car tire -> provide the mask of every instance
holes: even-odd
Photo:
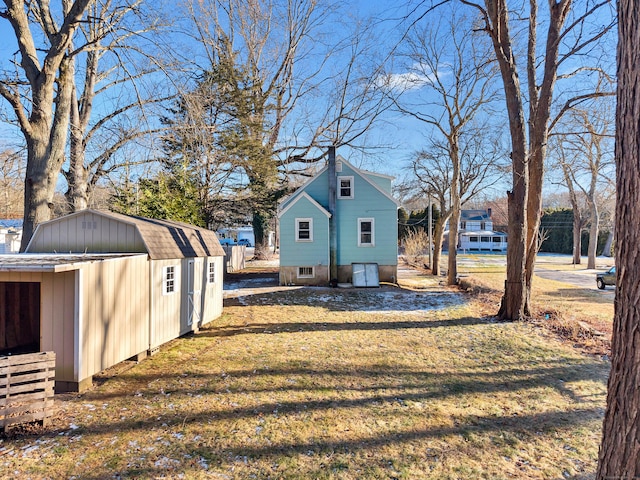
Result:
[[[597,281],[597,287],[602,290],[606,289],[605,288],[605,284],[604,281],[600,278],[598,278]]]

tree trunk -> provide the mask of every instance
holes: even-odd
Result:
[[[433,239],[434,242],[433,247],[433,258],[431,267],[432,275],[436,276],[440,276],[440,259],[442,251],[443,238],[444,234],[444,223],[442,217],[436,222],[434,230]]]
[[[588,256],[588,262],[587,269],[596,269],[596,264],[597,248],[599,229],[599,216],[597,206],[594,202],[590,202],[590,226],[589,233]]]
[[[582,231],[581,224],[582,223],[578,213],[577,213],[575,207],[573,211],[574,212],[572,232],[573,234],[573,257],[572,264],[577,265],[581,264],[581,235]]]
[[[518,320],[523,318],[525,313],[525,281],[526,223],[526,215],[528,191],[528,159],[525,134],[525,119],[520,84],[511,42],[507,5],[505,0],[486,1],[490,33],[498,61],[504,88],[511,140],[512,176],[512,191],[508,192],[508,214],[507,277],[505,283],[505,290],[498,316],[506,320]]]
[[[640,126],[640,52],[640,12],[635,1],[619,0],[618,5],[619,22],[618,71],[615,157],[617,166],[616,243],[616,260],[618,275],[612,340],[611,371],[608,382],[607,406],[603,426],[603,435],[596,478],[601,479],[613,478],[628,479],[640,477],[640,389],[637,382],[640,377],[640,331],[638,327],[640,316],[637,300],[640,296],[640,229],[638,225],[640,214]]]
[[[609,232],[607,239],[603,248],[603,250],[602,255],[606,257],[611,257],[612,255],[612,249],[613,243],[615,236],[615,224],[613,224],[610,229]]]
[[[53,198],[58,178],[64,158],[65,149],[69,123],[70,103],[72,90],[70,80],[70,60],[66,58],[61,62],[57,82],[57,94],[55,100],[55,113],[52,120],[45,110],[43,115],[32,114],[31,131],[25,135],[27,142],[27,166],[25,180],[23,233],[20,250],[24,252],[38,224],[50,220],[53,206]],[[48,96],[47,87],[42,87],[41,95]],[[52,106],[48,104],[50,113]]]
[[[255,240],[254,253],[254,257],[257,259],[264,259],[268,258],[270,252],[269,245],[269,226],[271,217],[263,212],[256,211],[253,215],[253,219],[252,223],[253,227]]]
[[[84,131],[74,87],[73,90],[74,93],[70,109],[71,118],[69,140],[70,140],[69,155],[69,172],[65,176],[68,187],[65,193],[65,197],[72,213],[88,208],[88,178],[87,171],[84,164],[85,157],[84,144]]]

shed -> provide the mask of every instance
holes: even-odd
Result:
[[[126,359],[144,357],[168,341],[192,331],[222,315],[223,252],[215,232],[178,222],[128,216],[104,211],[85,210],[38,225],[25,254],[0,256],[0,352],[56,351],[56,387],[58,391],[80,391],[91,385],[92,376]]]

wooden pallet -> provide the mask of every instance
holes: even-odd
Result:
[[[45,426],[53,413],[54,402],[55,352],[41,352],[39,353],[0,357],[0,428],[5,431],[12,426],[33,422],[39,422]]]

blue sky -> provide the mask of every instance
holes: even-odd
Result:
[[[395,111],[389,110],[383,114],[364,138],[367,145],[378,147],[365,154],[345,148],[339,149],[338,153],[348,158],[355,165],[401,178],[404,174],[403,169],[408,163],[413,153],[426,145],[430,132],[429,127]],[[358,18],[365,22],[375,30],[374,39],[379,62],[383,60],[386,56],[398,43],[405,30],[407,23],[406,16],[408,12],[413,14],[413,18],[431,2],[388,0],[353,0],[339,4],[340,10],[334,26],[328,25],[324,27],[326,35],[323,39],[331,38],[331,28],[336,39],[343,38],[349,22],[355,22]],[[0,23],[0,61],[4,69],[8,67],[7,61],[15,50],[15,41],[7,21],[2,19]],[[13,145],[21,140],[20,134],[14,129],[0,123],[0,148]],[[448,14],[450,6],[441,6],[435,13],[421,20],[421,22],[436,22]],[[407,72],[397,63],[389,66],[387,72],[399,76]],[[0,101],[0,112],[4,116],[11,116],[6,102]],[[426,82],[412,94],[426,94],[430,86]],[[175,2],[166,3],[175,9]],[[173,10],[165,10],[169,15],[173,14]],[[342,26],[337,20],[348,22]],[[186,41],[183,36],[180,42]]]

